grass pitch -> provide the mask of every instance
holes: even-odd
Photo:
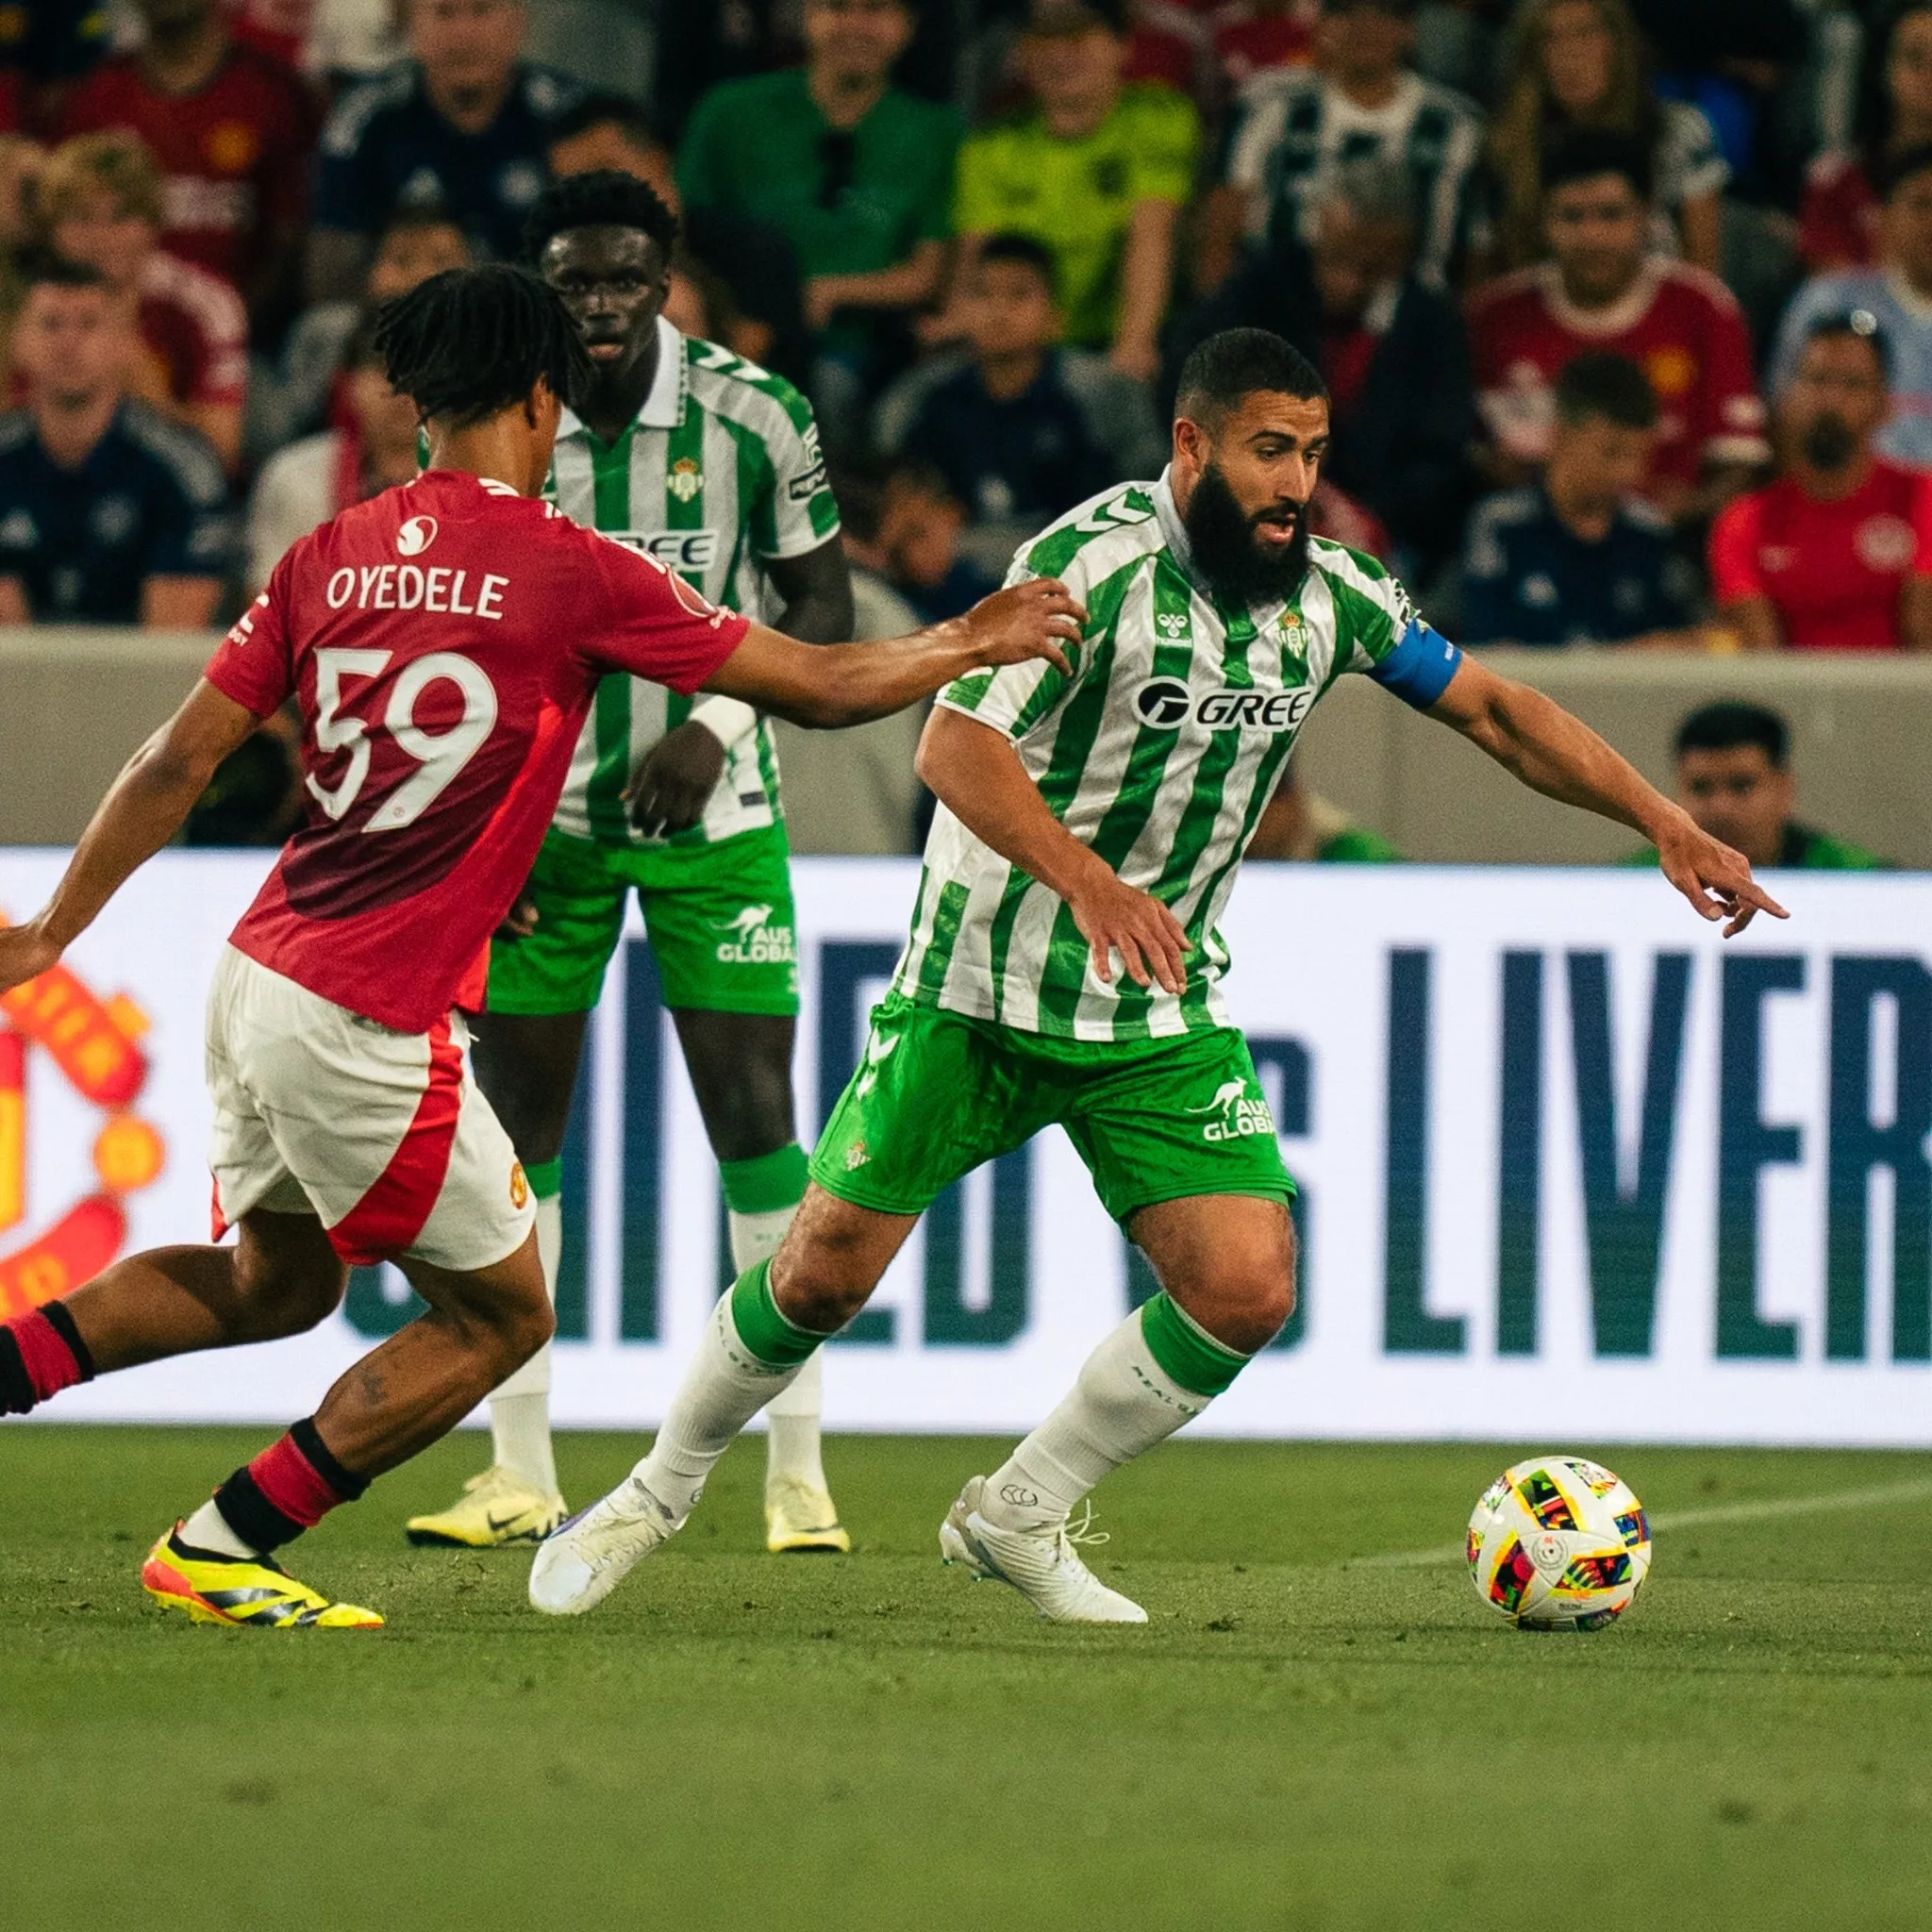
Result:
[[[446,1927],[904,1928],[1403,1928],[1516,1925],[1924,1928],[1932,1924],[1932,1456],[1597,1449],[1662,1520],[1651,1581],[1624,1623],[1593,1637],[1522,1636],[1478,1604],[1457,1561],[1361,1562],[1453,1544],[1482,1485],[1528,1448],[1173,1443],[1104,1486],[1100,1571],[1148,1604],[1149,1628],[1086,1632],[1045,1627],[1013,1593],[939,1568],[934,1529],[958,1483],[1005,1447],[956,1440],[835,1439],[826,1458],[858,1552],[848,1560],[765,1557],[757,1509],[762,1444],[737,1445],[689,1530],[582,1623],[541,1620],[524,1606],[527,1557],[410,1551],[403,1516],[442,1503],[476,1463],[477,1437],[444,1443],[303,1541],[298,1573],[390,1616],[382,1635],[283,1637],[191,1626],[148,1606],[134,1576],[149,1540],[261,1441],[261,1431],[47,1428],[0,1434],[0,1836],[8,1927]],[[566,1493],[586,1500],[627,1469],[633,1440],[578,1435],[560,1445]]]

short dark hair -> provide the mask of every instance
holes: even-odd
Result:
[[[977,263],[1007,262],[1030,268],[1042,278],[1050,293],[1056,290],[1057,260],[1054,251],[1045,243],[1031,236],[1008,230],[994,233],[982,243],[977,254]]]
[[[1932,168],[1932,143],[1921,142],[1907,147],[1883,165],[1879,178],[1882,200],[1889,203],[1907,182]]]
[[[669,259],[680,230],[677,217],[645,181],[616,170],[598,170],[556,181],[543,191],[530,210],[523,232],[526,258],[534,264],[555,236],[575,228],[598,226],[641,230]]]
[[[1627,429],[1647,430],[1656,427],[1658,411],[1654,391],[1641,367],[1626,356],[1604,351],[1574,357],[1559,372],[1553,391],[1558,420],[1571,428],[1598,418]]]
[[[588,354],[562,301],[540,277],[504,263],[479,267],[444,271],[377,308],[373,325],[374,344],[391,387],[413,399],[422,416],[441,419],[459,427],[475,425],[525,401],[541,378],[565,405],[580,398],[591,375]]]
[[[93,265],[60,256],[49,249],[36,248],[25,251],[16,258],[15,280],[23,297],[36,287],[44,286],[67,289],[107,288],[105,274]]]
[[[1789,754],[1789,726],[1778,713],[1763,706],[1739,701],[1723,701],[1701,708],[1685,718],[1676,733],[1675,751],[1679,758],[1691,751],[1721,751],[1754,745],[1761,747],[1774,769],[1785,770]]]
[[[1559,135],[1546,146],[1542,158],[1541,179],[1545,195],[1570,184],[1612,174],[1627,181],[1639,198],[1648,203],[1653,197],[1654,171],[1650,145],[1639,136],[1609,128],[1579,127]]]
[[[1882,325],[1869,309],[1855,308],[1816,317],[1805,329],[1804,341],[1807,346],[1815,341],[1843,339],[1858,341],[1870,348],[1877,365],[1881,380],[1890,385],[1892,362],[1890,342]]]
[[[1225,330],[1208,338],[1191,352],[1181,369],[1175,403],[1176,414],[1195,420],[1224,414],[1255,391],[1277,392],[1306,400],[1327,400],[1328,389],[1314,365],[1284,338],[1265,329],[1247,327]]]
[[[608,92],[592,92],[549,124],[543,137],[546,148],[602,126],[614,126],[637,145],[660,148],[666,145],[644,108],[625,96]]]

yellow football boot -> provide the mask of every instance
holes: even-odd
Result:
[[[181,1522],[153,1546],[142,1569],[142,1586],[165,1607],[184,1610],[192,1622],[279,1629],[379,1629],[385,1621],[379,1614],[357,1606],[332,1602],[290,1575],[269,1557],[234,1558],[192,1548],[181,1541]]]
[[[410,1518],[406,1524],[407,1539],[415,1545],[477,1549],[541,1542],[562,1522],[568,1510],[559,1494],[542,1492],[514,1472],[499,1464],[466,1482],[463,1496],[446,1511]]]
[[[776,1554],[848,1554],[852,1547],[849,1534],[841,1524],[835,1505],[826,1490],[791,1475],[769,1480],[765,1491],[768,1551]]]

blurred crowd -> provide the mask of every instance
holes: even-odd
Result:
[[[0,621],[206,625],[236,607],[307,528],[414,472],[415,425],[367,353],[370,306],[451,264],[519,255],[525,211],[553,177],[612,167],[647,178],[682,218],[671,320],[795,380],[816,408],[855,564],[924,617],[952,613],[996,582],[1017,540],[1112,482],[1158,474],[1178,360],[1208,332],[1241,323],[1276,328],[1318,361],[1333,393],[1334,442],[1316,528],[1384,558],[1463,642],[1708,650],[1932,649],[1932,5],[1757,0],[16,0],[0,10],[0,317],[11,396],[0,423]]]

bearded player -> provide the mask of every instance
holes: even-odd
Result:
[[[217,1235],[238,1226],[238,1245],[161,1248],[126,1257],[69,1295],[0,1326],[0,1412],[21,1412],[95,1374],[192,1351],[272,1339],[315,1326],[340,1304],[350,1264],[396,1259],[429,1307],[350,1370],[320,1405],[155,1544],[142,1572],[149,1593],[197,1620],[280,1627],[371,1628],[382,1620],[296,1582],[274,1553],[450,1428],[542,1344],[552,1330],[526,1182],[506,1133],[464,1068],[461,1009],[479,1003],[489,939],[529,873],[601,677],[621,671],[689,693],[708,690],[820,726],[854,723],[908,705],[979,662],[1057,653],[1078,609],[1057,586],[999,593],[959,621],[883,644],[809,647],[720,609],[654,562],[579,527],[539,501],[564,399],[581,394],[588,358],[561,302],[535,277],[502,267],[443,274],[381,312],[376,337],[391,382],[423,412],[432,465],[421,478],[347,511],[292,547],[178,713],[131,761],[94,817],[48,906],[25,926],[0,931],[0,991],[52,967],[133,871],[175,834],[219,763],[291,696],[300,704],[308,813],[218,963],[208,1016]]]
[[[1063,575],[1091,612],[1070,664],[979,670],[948,689],[925,729],[919,768],[940,801],[906,949],[861,1063],[817,1144],[810,1191],[775,1258],[744,1274],[720,1304],[652,1449],[628,1480],[539,1548],[530,1581],[533,1605],[558,1615],[588,1610],[683,1523],[731,1438],[864,1303],[927,1204],[969,1171],[1059,1123],[1090,1169],[1102,1201],[1154,1265],[1161,1289],[1098,1345],[1062,1403],[991,1475],[971,1477],[940,1527],[943,1557],[1014,1587],[1055,1622],[1142,1623],[1146,1612],[1085,1568],[1069,1513],[1106,1474],[1202,1414],[1292,1312],[1291,1190],[1244,1040],[1230,1024],[1218,983],[1228,956],[1216,929],[1241,857],[1310,708],[1338,676],[1354,671],[1457,729],[1535,789],[1643,831],[1668,877],[1702,915],[1738,932],[1758,909],[1780,914],[1739,855],[1703,832],[1589,729],[1547,699],[1465,658],[1417,616],[1403,591],[1371,558],[1308,536],[1306,511],[1328,441],[1327,395],[1314,368],[1275,335],[1239,329],[1208,340],[1183,368],[1170,468],[1157,483],[1124,486],[1068,513],[1016,559],[1013,583]]]
[[[599,691],[513,924],[492,946],[486,1011],[475,1024],[476,1077],[522,1158],[535,1199],[540,1255],[554,1300],[561,1251],[562,1145],[585,1033],[634,890],[722,1180],[735,1272],[774,1253],[807,1187],[807,1158],[796,1140],[791,1065],[798,998],[789,859],[772,728],[750,706],[719,694],[694,701],[660,684],[615,675]],[[835,505],[809,408],[791,386],[709,342],[686,338],[662,316],[677,219],[645,183],[602,171],[559,181],[533,206],[525,232],[532,261],[567,306],[591,357],[591,380],[559,429],[549,496],[567,516],[655,557],[710,600],[814,642],[848,636],[853,609]],[[539,1541],[563,1519],[549,1427],[550,1350],[547,1344],[490,1399],[493,1458],[450,1508],[408,1523],[411,1541],[470,1547]],[[820,1448],[821,1377],[816,1357],[768,1411],[766,1519],[771,1550],[843,1552],[851,1547],[828,1491]]]

